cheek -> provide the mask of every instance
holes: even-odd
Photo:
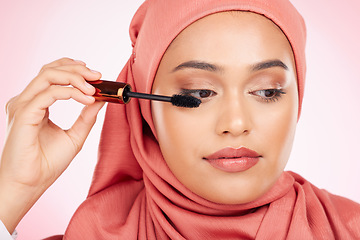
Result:
[[[207,125],[211,123],[208,118],[198,113],[198,109],[188,109],[176,108],[166,103],[156,102],[152,102],[152,108],[153,118],[159,144],[164,157],[171,170],[182,171],[180,169],[193,163],[192,159],[202,157],[201,153],[202,145],[206,143],[207,136],[206,135],[208,131],[204,130],[208,128]]]
[[[294,137],[296,128],[297,120],[297,112],[298,108],[297,93],[294,93],[284,101],[277,103],[279,106],[275,108],[266,117],[260,118],[256,118],[260,121],[257,125],[263,130],[259,130],[263,133],[258,135],[263,139],[259,140],[266,143],[264,147],[264,151],[273,162],[273,166],[278,169],[282,171],[286,164],[291,152]]]

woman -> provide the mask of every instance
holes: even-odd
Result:
[[[133,100],[127,106],[109,105],[100,146],[100,157],[88,198],[76,212],[65,234],[65,239],[135,239],[212,239],[254,239],[359,238],[359,204],[318,189],[296,174],[283,171],[289,156],[296,125],[300,112],[303,93],[305,69],[304,47],[305,43],[305,30],[302,19],[288,1],[206,1],[146,1],[135,15],[131,28],[131,36],[134,47],[133,54],[117,81],[128,82],[138,91],[169,95],[179,93],[198,97],[203,101],[199,109],[182,109],[163,103]],[[3,196],[2,206],[13,206],[9,214],[3,208],[0,216],[10,232],[35,201],[63,171],[79,150],[95,119],[101,103],[92,104],[94,89],[86,86],[84,80],[100,80],[100,74],[87,69],[83,63],[64,58],[44,67],[40,74],[19,97],[9,103],[9,118],[14,119],[2,157],[1,182],[9,191],[25,198],[27,204],[13,203]],[[56,100],[71,98],[89,106],[68,133],[61,131],[48,122],[46,109]],[[31,154],[37,154],[34,165],[43,164],[40,174],[33,174],[35,168],[30,165]],[[20,134],[34,140],[19,145]],[[55,85],[70,84],[75,89],[65,89]],[[45,135],[58,136],[52,144]],[[29,150],[17,155],[19,147]],[[17,169],[15,164],[22,164],[21,172]]]

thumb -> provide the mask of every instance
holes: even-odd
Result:
[[[105,102],[96,102],[92,104],[84,107],[81,113],[78,118],[73,125],[67,132],[67,134],[72,141],[73,143],[76,147],[77,153],[80,151],[87,137],[96,121],[97,115],[101,108],[104,106]]]

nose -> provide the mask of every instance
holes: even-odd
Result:
[[[224,101],[220,109],[217,122],[216,129],[216,133],[219,135],[227,135],[238,136],[250,133],[252,124],[250,107],[245,102],[240,99],[235,100],[230,98],[228,101]]]

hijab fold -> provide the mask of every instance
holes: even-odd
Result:
[[[284,172],[272,188],[266,194],[252,202],[236,205],[227,205],[211,202],[196,195],[179,182],[166,165],[156,139],[149,101],[141,101],[133,99],[126,105],[108,103],[100,142],[98,161],[94,174],[92,184],[87,198],[74,214],[63,239],[255,239],[333,239],[341,235],[348,239],[360,237],[360,229],[354,225],[360,221],[359,206],[349,200],[332,195],[325,191],[318,189],[297,174],[290,172]],[[161,58],[172,41],[182,30],[197,20],[213,13],[237,10],[258,13],[268,18],[281,28],[291,44],[295,59],[299,97],[299,115],[303,95],[305,72],[305,43],[306,33],[304,20],[288,0],[146,0],[135,14],[130,27],[130,37],[132,42],[133,52],[116,81],[129,83],[135,91],[150,93],[153,81]],[[350,209],[352,213],[340,214]]]

